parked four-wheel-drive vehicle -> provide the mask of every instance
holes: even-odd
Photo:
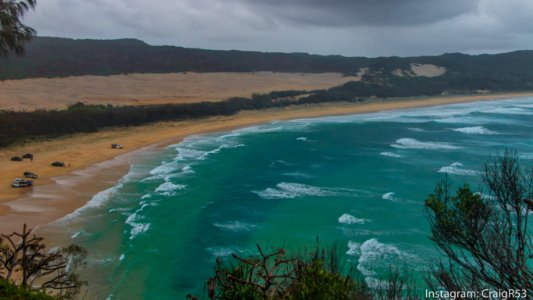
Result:
[[[22,161],[23,159],[19,156],[14,156],[13,158],[12,156],[10,160],[13,161]]]
[[[51,162],[51,166],[58,167],[64,167],[65,165],[65,163],[60,161],[56,161],[52,163]]]
[[[24,177],[27,178],[37,179],[38,177],[38,175],[34,173],[26,171],[26,172],[23,173]]]
[[[31,180],[28,180],[20,178],[17,178],[13,180],[11,184],[12,187],[15,188],[31,187],[33,183]]]
[[[29,153],[26,154],[21,157],[24,159],[29,159],[33,160],[34,156],[33,154]]]
[[[124,147],[120,144],[111,144],[111,148],[116,149],[121,149]]]

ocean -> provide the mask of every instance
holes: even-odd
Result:
[[[179,143],[132,158],[130,171],[114,186],[97,194],[82,208],[49,226],[48,230],[61,234],[69,241],[84,246],[89,252],[88,266],[83,276],[89,281],[88,299],[183,299],[187,294],[204,295],[204,283],[212,275],[216,256],[228,257],[232,252],[242,256],[256,254],[256,243],[266,248],[314,249],[317,238],[322,246],[337,244],[346,254],[343,259],[362,273],[369,284],[375,283],[391,264],[401,263],[420,273],[440,254],[429,239],[429,230],[423,203],[434,187],[447,174],[455,187],[468,182],[475,190],[479,188],[479,171],[491,155],[501,154],[507,147],[517,150],[526,164],[531,164],[533,157],[533,98],[518,98],[501,101],[479,102],[373,113],[275,122],[221,133],[191,136]]]

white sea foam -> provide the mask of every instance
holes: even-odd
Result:
[[[391,201],[395,202],[399,202],[399,201],[394,195],[396,194],[393,192],[389,192],[387,193],[386,193],[382,195],[382,199]]]
[[[455,162],[451,164],[452,165],[441,167],[438,171],[438,172],[464,176],[475,176],[479,174],[479,172],[472,170],[467,169],[463,169],[460,167],[464,166],[459,162]]]
[[[207,151],[192,148],[192,145],[184,144],[178,144],[175,148],[178,153],[176,157],[175,156],[175,160],[180,161],[187,161],[197,159],[203,156]]]
[[[210,155],[219,153],[221,150],[226,149],[238,148],[246,146],[247,145],[241,144],[232,145],[230,144],[224,144],[213,150],[205,152],[205,153],[197,158],[199,160],[206,160]]]
[[[105,190],[101,191],[96,194],[83,206],[77,209],[73,212],[56,221],[56,222],[60,222],[69,221],[74,219],[82,212],[87,209],[94,208],[98,208],[102,206],[119,190],[123,187],[123,182],[129,179],[128,175],[125,175],[116,185]]]
[[[119,261],[123,261],[125,258],[125,254],[121,254],[119,258]]]
[[[300,172],[289,172],[287,173],[283,173],[284,176],[296,177],[301,178],[310,178],[315,177],[306,173]]]
[[[336,188],[318,187],[307,185],[299,183],[287,183],[284,182],[277,184],[275,188],[268,188],[264,190],[260,191],[251,191],[264,199],[288,199],[309,196],[321,197],[328,196],[337,196],[353,192],[357,192],[356,190],[340,188]]]
[[[344,224],[363,224],[367,222],[369,221],[366,219],[357,218],[352,215],[348,214],[345,213],[338,218],[338,222]]]
[[[395,148],[406,149],[420,149],[437,150],[441,149],[446,150],[459,149],[460,147],[453,145],[449,143],[441,142],[425,142],[410,138],[401,138],[395,141],[397,143],[390,145]]]
[[[181,184],[174,184],[170,182],[165,182],[157,187],[155,190],[156,193],[162,195],[168,196],[172,196],[176,194],[177,191],[185,189],[188,186]]]
[[[143,207],[139,208],[136,212],[132,214],[126,219],[125,224],[129,225],[131,227],[130,231],[130,235],[129,239],[132,240],[138,236],[139,235],[147,231],[150,227],[150,223],[145,223],[139,222],[144,218],[138,214],[145,208]]]
[[[233,253],[238,254],[243,254],[251,252],[246,250],[238,247],[217,246],[211,246],[213,247],[208,247],[207,249],[213,256],[220,257],[224,257],[232,255]]]
[[[229,231],[236,232],[250,231],[257,227],[257,225],[238,221],[230,221],[232,222],[214,223],[213,225],[223,230]]]
[[[533,115],[533,111],[519,107],[496,107],[494,108],[493,108],[481,110],[482,113],[500,114],[515,115]]]
[[[210,247],[206,249],[214,256],[219,257],[224,257],[229,256],[233,253],[235,253],[234,249],[227,247]]]
[[[520,105],[515,105],[515,107],[526,108],[533,108],[533,104],[518,104]]]
[[[172,162],[173,163],[167,163],[163,162],[162,165],[159,166],[153,169],[149,172],[151,175],[155,175],[168,174],[176,170],[176,167],[177,169],[176,163]]]
[[[127,212],[131,210],[131,208],[127,208],[126,207],[122,208],[113,208],[108,210],[108,212],[112,213],[115,212],[120,212],[122,213]]]
[[[77,231],[77,232],[71,235],[71,239],[74,239],[78,237],[81,233],[81,231]]]
[[[389,152],[381,152],[380,155],[383,156],[396,158],[400,158],[404,156],[395,153]]]
[[[406,259],[414,259],[416,256],[410,254],[402,251],[393,245],[381,243],[375,238],[372,238],[362,243],[362,244],[351,241],[348,242],[348,249],[346,254],[352,256],[358,256],[358,261],[357,269],[365,276],[369,277],[373,276],[377,273],[370,268],[380,264],[382,265],[393,260],[397,260],[402,261]]]
[[[531,160],[533,160],[533,153],[520,153],[519,156],[520,159]]]
[[[194,173],[194,171],[190,165],[185,165],[185,166],[181,168],[182,173]]]
[[[129,215],[125,221],[125,224],[131,226],[129,239],[132,240],[139,235],[144,233],[150,228],[151,224],[143,221],[145,217],[141,213],[148,207],[153,206],[153,204],[144,202],[146,201],[141,201],[140,204],[141,206],[133,213]]]
[[[498,133],[481,126],[475,126],[471,127],[467,127],[451,129],[454,131],[467,134],[489,135],[496,134]]]
[[[424,132],[425,130],[421,128],[415,127],[414,127],[407,128],[411,131],[416,132]]]
[[[296,140],[299,141],[304,141],[304,142],[308,140],[307,137],[302,137],[304,136],[300,137],[297,137]]]
[[[132,227],[132,229],[130,231],[130,238],[128,239],[132,240],[138,236],[139,235],[146,232],[150,227],[151,224],[149,223],[134,223],[130,224]]]

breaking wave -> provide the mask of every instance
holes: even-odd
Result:
[[[348,195],[358,191],[344,188],[337,188],[319,187],[313,186],[297,183],[287,183],[284,182],[277,184],[275,188],[268,188],[264,190],[260,191],[251,191],[264,199],[289,199],[308,196],[322,197],[327,196],[337,196]]]
[[[395,144],[390,145],[395,148],[406,149],[418,149],[439,150],[439,149],[448,150],[459,149],[460,147],[453,145],[449,143],[441,142],[425,142],[410,138],[403,138],[396,140]]]
[[[395,193],[393,192],[390,192],[386,193],[382,195],[382,199],[391,201],[395,202],[398,202],[399,201],[395,196],[394,198]]]
[[[438,172],[464,176],[474,176],[479,174],[479,172],[474,170],[464,169],[460,168],[463,166],[461,162],[455,162],[451,164],[452,165],[441,167],[438,171]]]
[[[338,222],[344,224],[363,224],[367,222],[369,221],[366,219],[357,218],[352,215],[348,214],[343,214],[338,218]]]
[[[497,134],[497,132],[493,131],[481,126],[476,126],[472,127],[466,127],[453,129],[453,131],[454,131],[467,134],[471,134],[488,135]]]
[[[175,195],[177,191],[185,189],[187,187],[186,185],[178,184],[174,184],[170,182],[165,182],[157,187],[154,192],[160,195],[171,196]]]
[[[379,242],[376,238],[372,238],[362,243],[362,244],[351,241],[348,242],[348,249],[346,254],[350,256],[354,256],[358,257],[357,262],[357,268],[365,277],[367,284],[372,285],[377,283],[376,278],[371,277],[378,274],[372,268],[381,267],[385,267],[392,261],[409,261],[417,257],[413,255],[400,250],[396,247],[392,245]]]
[[[383,156],[396,158],[400,158],[404,156],[395,153],[389,152],[381,152],[380,155]]]
[[[206,250],[216,257],[225,257],[229,256],[233,254],[243,254],[250,253],[250,251],[245,250],[247,249],[242,249],[238,247],[230,247],[218,246],[214,246],[212,247],[208,247]]]
[[[229,231],[236,232],[250,231],[257,227],[257,225],[238,221],[232,221],[230,222],[218,223],[214,223],[213,225],[223,230]]]

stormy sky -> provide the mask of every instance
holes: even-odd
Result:
[[[214,49],[229,49],[292,52],[306,52],[320,54],[339,54],[349,56],[433,55],[447,52],[482,53],[494,53],[533,48],[533,0],[148,0],[38,0],[36,10],[28,14],[26,22],[37,30],[40,35],[79,38],[137,38],[155,45],[170,45]]]

